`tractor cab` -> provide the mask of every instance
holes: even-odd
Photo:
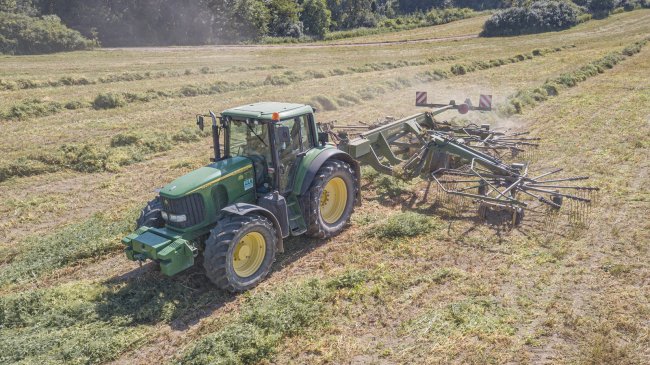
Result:
[[[298,166],[300,157],[304,156],[309,150],[318,145],[318,135],[313,114],[315,109],[307,105],[269,102],[263,102],[225,110],[219,117],[211,113],[215,151],[214,161],[218,161],[234,157],[245,157],[252,161],[255,172],[255,186],[258,194],[264,194],[276,190],[282,195],[290,194],[292,179]],[[204,116],[199,116],[197,122],[201,129],[204,125]]]

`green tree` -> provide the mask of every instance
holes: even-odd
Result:
[[[268,4],[270,17],[269,31],[271,35],[285,37],[283,36],[298,37],[302,36],[302,24],[299,20],[299,5],[293,0],[271,0]]]
[[[37,10],[36,5],[38,5],[38,1],[28,0],[0,0],[0,12],[5,12],[18,13],[27,15],[31,16],[35,16],[39,14]]]
[[[303,6],[303,10],[301,15],[301,19],[304,25],[305,31],[308,34],[318,37],[322,39],[328,30],[331,22],[331,12],[327,7],[326,0],[306,0]]]
[[[270,19],[270,14],[268,8],[262,0],[212,0],[209,4],[212,13],[214,17],[214,27],[215,36],[219,42],[234,42],[246,40],[255,40],[268,34],[268,26]]]
[[[605,16],[609,14],[618,4],[618,0],[591,0],[589,7],[590,11],[595,14],[599,15],[603,15]]]
[[[337,29],[348,29],[360,27],[374,27],[377,23],[377,18],[374,12],[376,9],[376,3],[372,0],[328,0],[328,4],[332,13],[332,18],[335,23]]]

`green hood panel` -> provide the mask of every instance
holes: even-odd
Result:
[[[202,167],[176,179],[161,189],[160,195],[170,198],[178,198],[189,194],[210,186],[224,179],[231,174],[235,174],[242,173],[247,170],[252,168],[252,163],[248,158],[240,157],[233,157],[213,163],[207,166]]]

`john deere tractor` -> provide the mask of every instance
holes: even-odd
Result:
[[[203,130],[206,118],[211,122],[214,152],[213,162],[173,181],[161,189],[158,196],[146,205],[137,221],[137,230],[123,239],[128,259],[141,261],[152,260],[158,263],[162,272],[170,276],[192,267],[200,254],[208,278],[219,287],[234,292],[244,291],[256,285],[268,274],[277,252],[284,252],[283,240],[290,236],[305,235],[322,238],[334,236],[343,230],[355,206],[361,203],[359,187],[360,175],[358,162],[328,142],[328,135],[318,131],[312,106],[298,104],[263,102],[225,110],[218,116],[213,113],[197,117],[197,125]]]
[[[161,189],[159,195],[144,208],[137,222],[138,230],[123,239],[128,259],[143,261],[149,259],[158,262],[164,275],[173,275],[191,267],[200,253],[207,276],[219,287],[234,292],[244,291],[261,281],[268,273],[277,252],[283,252],[283,238],[305,234],[322,239],[341,233],[356,205],[361,204],[359,161],[381,173],[408,180],[418,177],[435,183],[439,191],[455,198],[467,198],[479,204],[479,217],[486,220],[495,213],[513,226],[521,224],[525,209],[556,214],[566,200],[571,201],[569,215],[583,220],[598,188],[577,184],[588,176],[558,177],[561,168],[542,173],[530,173],[528,162],[506,163],[500,156],[499,150],[506,148],[519,151],[533,140],[516,134],[499,134],[489,131],[489,126],[470,125],[454,129],[448,124],[437,122],[433,117],[454,109],[463,114],[470,110],[490,111],[491,105],[483,105],[484,95],[478,108],[469,103],[426,104],[426,95],[418,91],[415,104],[433,109],[375,126],[352,139],[346,130],[334,135],[331,125],[316,125],[313,108],[307,105],[280,103],[258,103],[225,110],[221,115],[198,116],[197,123],[203,130],[206,116],[211,118],[214,154],[212,163],[177,179]],[[338,142],[336,146],[328,142],[330,136]]]

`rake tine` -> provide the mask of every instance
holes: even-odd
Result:
[[[573,177],[556,179],[547,180],[535,181],[537,183],[542,183],[559,182],[570,181],[585,180],[589,179],[589,176],[575,176],[577,177]],[[535,179],[530,179],[533,180],[537,180]]]
[[[541,175],[537,176],[533,178],[530,179],[532,180],[537,180],[545,176],[546,176],[560,172],[564,169],[560,168],[557,168],[557,169],[550,171]]]

